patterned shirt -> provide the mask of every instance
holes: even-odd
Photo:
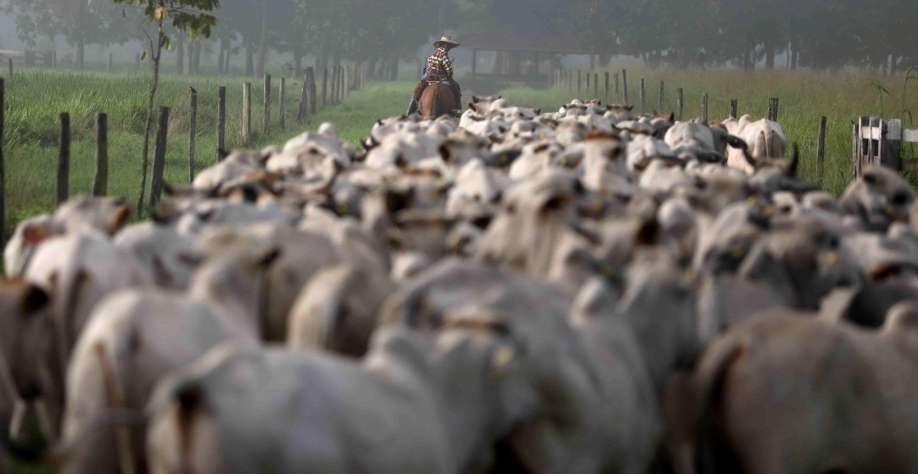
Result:
[[[452,66],[452,62],[448,55],[448,51],[444,48],[441,47],[436,49],[434,53],[427,59],[427,73],[431,76],[451,78],[453,74]]]

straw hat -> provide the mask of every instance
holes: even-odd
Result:
[[[452,47],[456,47],[461,44],[455,41],[449,36],[442,36],[439,40],[435,41],[433,45],[438,48],[442,45],[447,45]]]

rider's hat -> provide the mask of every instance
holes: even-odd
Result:
[[[434,46],[438,48],[442,46],[447,45],[452,47],[456,47],[461,44],[455,41],[449,36],[442,36],[440,39],[434,42]]]

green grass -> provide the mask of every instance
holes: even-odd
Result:
[[[64,73],[44,71],[22,71],[6,84],[6,133],[4,145],[6,159],[7,233],[23,218],[53,209],[59,137],[59,112],[70,112],[72,128],[72,148],[70,186],[71,195],[90,193],[94,170],[95,113],[102,112],[109,114],[109,194],[126,197],[132,205],[138,197],[141,168],[142,135],[146,112],[148,76],[136,74],[112,75],[101,73]],[[286,104],[287,130],[280,130],[277,124],[277,106],[279,79],[273,81],[271,131],[263,134],[263,100],[261,82],[253,84],[253,142],[244,144],[242,133],[242,78],[217,78],[165,76],[162,83],[156,104],[171,107],[165,174],[166,183],[187,184],[190,105],[188,87],[193,86],[198,92],[198,117],[196,143],[196,167],[198,171],[216,163],[216,120],[218,87],[227,86],[227,149],[240,148],[259,149],[270,144],[282,145],[288,139],[303,131],[316,129],[321,122],[330,121],[336,124],[343,139],[356,143],[368,134],[370,125],[377,119],[403,113],[413,85],[409,82],[372,83],[362,90],[353,92],[343,103],[320,110],[301,124],[294,123],[301,85],[299,80],[287,81]]]
[[[685,101],[684,116],[687,120],[701,115],[701,99],[703,91],[709,95],[709,120],[722,120],[729,117],[731,99],[738,99],[739,115],[750,114],[756,119],[766,117],[769,97],[779,97],[779,121],[790,142],[799,142],[801,152],[801,175],[812,182],[816,181],[816,150],[820,116],[827,116],[827,132],[824,189],[835,194],[841,193],[851,178],[852,122],[862,115],[877,115],[888,119],[901,118],[906,128],[918,128],[918,122],[911,123],[911,115],[918,112],[918,81],[914,76],[906,86],[906,76],[885,77],[865,72],[843,72],[837,73],[802,71],[759,71],[752,73],[729,70],[654,70],[628,68],[629,103],[636,105],[635,110],[640,111],[640,79],[645,78],[646,101],[645,112],[653,112],[658,108],[659,82],[664,80],[665,88],[663,111],[667,113],[677,109],[677,88],[683,88]],[[547,91],[519,88],[503,90],[502,96],[514,104],[554,111],[576,97],[576,70],[571,93],[566,86]],[[911,146],[906,146],[902,156],[917,156]],[[585,92],[585,87],[580,99],[592,98],[594,94]],[[603,95],[603,75],[600,71],[600,96]],[[610,80],[610,88],[614,89],[614,80]]]

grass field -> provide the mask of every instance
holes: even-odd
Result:
[[[59,112],[70,112],[72,125],[71,196],[91,191],[94,167],[95,113],[102,112],[109,114],[109,195],[126,196],[133,205],[139,192],[140,163],[148,78],[142,75],[110,75],[102,73],[68,74],[38,71],[25,71],[6,81],[6,133],[5,142],[8,221],[8,233],[21,218],[53,209],[59,134]],[[321,122],[330,121],[336,124],[343,139],[355,142],[364,137],[374,120],[403,113],[413,83],[374,83],[362,90],[353,92],[348,99],[332,107],[321,109],[302,124],[295,124],[301,81],[288,81],[286,97],[286,130],[280,130],[277,123],[278,78],[273,81],[271,131],[263,134],[263,99],[260,83],[253,85],[253,142],[247,145],[242,141],[242,78],[196,78],[165,76],[156,104],[171,107],[165,175],[166,183],[181,184],[189,182],[187,172],[190,110],[189,85],[198,91],[198,116],[196,144],[196,169],[201,170],[216,161],[216,122],[218,87],[227,86],[227,148],[261,148],[270,144],[281,144],[302,131],[316,129]]]
[[[148,77],[142,74],[72,73],[25,69],[7,82],[5,151],[7,158],[7,233],[24,217],[53,209],[59,112],[70,112],[73,134],[70,194],[87,193],[91,189],[94,148],[94,116],[98,111],[110,114],[110,194],[127,197],[133,205],[139,191],[140,159]],[[867,73],[840,72],[836,74],[801,71],[760,71],[751,74],[732,70],[649,70],[631,67],[628,72],[630,102],[640,109],[639,83],[644,77],[647,91],[645,110],[650,113],[657,108],[659,80],[665,81],[664,112],[676,109],[676,88],[684,88],[686,119],[700,115],[702,91],[709,93],[709,118],[722,119],[729,115],[729,99],[738,99],[740,114],[750,113],[758,119],[766,114],[768,97],[780,98],[779,120],[789,140],[799,142],[803,159],[801,170],[804,178],[815,181],[815,152],[820,115],[828,117],[826,175],[822,186],[832,193],[841,193],[850,178],[851,121],[861,114],[903,119],[908,128],[912,111],[918,111],[918,82],[902,76],[889,78]],[[356,143],[367,134],[373,120],[403,113],[413,82],[371,83],[336,106],[321,110],[302,125],[294,122],[302,82],[294,79],[287,82],[287,130],[277,128],[277,100],[279,79],[274,79],[271,132],[263,134],[261,82],[253,83],[253,143],[246,145],[242,140],[242,84],[246,79],[239,77],[190,77],[165,75],[157,103],[171,108],[165,180],[174,184],[187,183],[187,167],[189,119],[189,85],[198,90],[197,170],[215,163],[217,90],[220,85],[227,86],[227,148],[260,148],[269,144],[280,144],[303,130],[314,130],[323,120],[337,124],[343,138]],[[547,90],[513,88],[503,91],[504,97],[521,106],[555,110],[579,94],[564,87]],[[579,98],[592,98],[593,94],[584,91]],[[466,102],[474,91],[464,90]]]

